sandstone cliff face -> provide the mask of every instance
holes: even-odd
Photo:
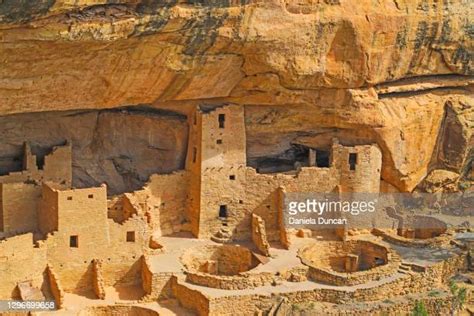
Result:
[[[23,143],[27,141],[32,145],[32,149],[40,165],[53,146],[63,145],[67,141],[72,142],[73,154],[73,187],[89,187],[107,183],[109,195],[140,189],[153,173],[166,173],[183,168],[187,143],[187,125],[182,115],[145,108],[128,109],[124,108],[118,110],[49,112],[39,113],[31,113],[0,117],[0,134],[2,138],[0,145],[0,175],[13,171],[22,170]]]
[[[246,107],[249,165],[255,164],[263,159],[291,159],[296,144],[326,145],[335,135],[348,145],[376,141],[383,151],[382,179],[403,191],[412,191],[432,169],[441,168],[459,173],[466,172],[472,156],[472,137],[474,122],[472,88],[474,34],[472,20],[474,9],[470,0],[384,0],[380,1],[316,0],[256,0],[80,1],[61,0],[23,1],[4,0],[0,5],[0,114],[32,112],[112,108],[146,103],[156,108],[172,109],[183,113],[196,104],[236,103]]]

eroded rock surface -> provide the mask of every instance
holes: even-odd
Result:
[[[116,110],[55,112],[13,115],[0,118],[0,133],[4,141],[0,142],[0,174],[22,170],[23,143],[26,141],[30,143],[33,152],[40,162],[53,146],[61,145],[69,140],[73,146],[73,186],[78,187],[92,187],[105,182],[108,186],[108,193],[113,194],[140,189],[152,173],[167,173],[183,168],[187,143],[187,126],[182,116],[173,113],[144,108],[124,109]]]
[[[145,0],[90,1],[48,0],[31,2],[5,0],[0,5],[0,114],[81,109],[105,109],[147,103],[156,108],[172,109],[187,114],[191,106],[199,104],[220,105],[234,102],[246,107],[248,164],[254,166],[263,161],[287,160],[291,163],[298,154],[297,144],[328,145],[334,135],[347,144],[377,143],[383,152],[382,179],[402,191],[412,191],[435,167],[462,174],[467,173],[472,159],[473,103],[472,94],[473,78],[473,6],[467,1],[395,0],[374,1],[272,0],[159,1]],[[102,175],[104,169],[116,169],[116,165],[93,172]]]

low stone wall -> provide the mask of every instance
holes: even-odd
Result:
[[[291,301],[284,296],[274,297],[262,295],[249,296],[227,297],[210,300],[210,315],[228,316],[241,315],[252,315],[260,313],[275,312],[278,308],[277,315],[304,315],[351,316],[358,315],[363,316],[372,315],[376,316],[385,315],[389,316],[410,315],[417,300],[422,301],[429,315],[449,315],[451,312],[451,307],[452,301],[445,296],[437,297],[423,297],[416,299],[411,297],[407,297],[402,300],[395,302],[388,300],[381,300],[364,305],[357,305],[357,309],[348,307],[346,309],[335,306],[328,306],[315,310],[304,310],[298,304]],[[297,305],[297,309],[292,307]],[[283,301],[283,304],[278,304]]]
[[[328,253],[320,252],[314,244],[304,248],[299,251],[299,256],[303,264],[309,266],[308,279],[327,284],[342,286],[354,285],[366,283],[374,280],[378,280],[382,278],[396,273],[401,263],[400,257],[393,250],[375,242],[359,240],[355,240],[350,242],[327,242],[329,249],[325,249]],[[367,253],[374,252],[378,255],[375,249],[379,251],[384,250],[379,256],[385,256],[386,263],[363,271],[345,272],[336,271],[328,264],[331,260],[330,255],[339,256],[347,255],[357,247],[363,249]],[[355,243],[355,245],[348,244]]]
[[[314,267],[309,267],[308,275],[308,279],[327,284],[341,286],[347,286],[361,284],[380,279],[384,277],[388,276],[396,272],[401,262],[393,262],[386,265],[375,268],[368,271],[364,271],[348,273],[340,273],[329,270],[322,269]]]
[[[398,230],[398,234],[405,237],[410,238],[410,237],[405,235],[411,235],[417,239],[427,239],[434,238],[445,233],[447,230],[447,224],[444,222],[434,217],[421,215],[415,215],[411,216],[408,216],[403,219],[400,226]]]
[[[186,274],[186,281],[193,284],[214,288],[229,290],[238,290],[249,289],[284,282],[282,281],[297,282],[307,281],[309,267],[301,265],[279,273],[261,272],[245,272],[238,275],[230,276],[213,275],[205,273],[193,273],[191,272]]]
[[[46,272],[47,275],[50,288],[52,294],[56,303],[56,307],[59,309],[63,306],[64,300],[64,291],[61,286],[59,281],[58,278],[54,272],[52,267],[49,265],[47,265]]]
[[[173,276],[171,279],[171,286],[172,292],[174,297],[176,297],[181,305],[186,308],[195,311],[198,315],[207,316],[210,314],[209,305],[209,299],[204,295],[198,291],[189,288],[179,283],[177,277]]]
[[[268,273],[243,273],[238,275],[232,276],[228,276],[214,275],[203,273],[187,273],[186,278],[187,282],[203,286],[228,290],[239,290],[253,288],[257,287],[271,284],[275,279],[275,275],[267,272]]]
[[[195,311],[200,315],[252,315],[259,312],[267,312],[283,299],[290,304],[304,304],[310,301],[340,304],[375,301],[386,301],[389,295],[392,299],[398,298],[402,300],[408,295],[414,295],[428,293],[432,290],[440,287],[458,270],[466,267],[466,257],[464,253],[459,253],[446,260],[428,267],[415,269],[420,272],[409,271],[375,287],[365,287],[351,290],[345,289],[336,289],[320,288],[309,290],[275,293],[271,295],[244,295],[207,298],[198,291],[187,288],[185,284],[179,284],[174,276],[173,292],[178,298],[182,305]],[[390,315],[399,315],[412,310],[413,302],[407,302],[396,305],[377,307],[368,312],[362,311],[359,315],[378,315],[382,312],[386,312]],[[444,298],[430,297],[426,300],[425,305],[429,311],[436,315],[441,315],[450,309],[450,303]],[[281,275],[282,280],[294,274],[296,277],[303,276],[306,270],[302,269],[293,269]],[[349,311],[340,315],[352,315]]]
[[[173,273],[153,273],[150,268],[149,263],[146,257],[144,255],[142,262],[142,286],[145,293],[145,297],[141,301],[152,301],[160,299],[164,299],[168,298],[172,296],[171,285],[171,278],[173,275]]]
[[[252,239],[254,243],[257,248],[263,255],[268,256],[270,255],[269,251],[270,247],[267,238],[264,220],[259,216],[255,214],[252,214]]]
[[[93,288],[94,292],[99,299],[105,299],[105,290],[104,286],[105,282],[101,271],[102,263],[100,260],[94,259],[92,262],[92,278]]]
[[[391,243],[407,247],[421,248],[432,247],[440,247],[448,245],[453,238],[453,234],[450,232],[442,234],[436,237],[424,239],[420,239],[406,238],[398,235],[398,234],[374,228],[372,233],[377,236],[381,236],[385,240]]]

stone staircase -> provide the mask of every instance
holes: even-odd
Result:
[[[402,262],[399,267],[398,270],[399,273],[404,274],[412,274],[413,272],[411,266],[409,264]]]
[[[228,220],[226,219],[221,219],[222,223],[222,225],[218,231],[212,236],[211,235],[211,240],[217,243],[225,244],[228,243],[232,242],[232,235],[231,230],[228,226]]]

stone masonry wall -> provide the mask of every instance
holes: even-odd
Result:
[[[14,298],[15,290],[17,283],[27,281],[31,281],[33,287],[41,288],[43,281],[43,273],[47,263],[46,254],[46,249],[35,248],[33,242],[33,237],[31,233],[27,233],[13,237],[0,241],[0,295],[3,299],[10,298]]]
[[[57,308],[59,309],[63,307],[64,301],[64,291],[59,281],[57,276],[52,267],[52,266],[48,265],[46,269],[46,271],[51,292],[56,303]]]
[[[252,218],[252,239],[254,243],[261,253],[266,256],[270,256],[269,251],[270,246],[268,242],[266,234],[265,223],[261,217],[253,213]]]
[[[380,175],[382,164],[382,154],[377,145],[369,145],[348,147],[335,143],[332,147],[332,164],[341,174],[341,182],[340,183],[342,192],[350,192],[375,193],[379,192],[380,186]],[[355,159],[354,170],[351,170],[350,159],[350,154],[355,155]]]
[[[48,181],[52,181],[65,188],[70,187],[72,182],[72,167],[71,163],[72,159],[72,148],[70,144],[54,147],[52,153],[46,156],[43,169],[39,169],[36,163],[36,156],[32,155],[29,146],[25,144],[24,170],[22,171],[9,173],[8,175],[0,176],[0,183],[10,183],[34,181],[39,183]]]
[[[101,270],[105,285],[126,284],[140,282],[140,268],[137,262],[147,246],[149,237],[146,227],[146,222],[144,218],[135,215],[121,223],[117,223],[107,217],[107,200],[105,187],[61,191],[44,185],[44,197],[42,205],[43,215],[54,214],[58,219],[57,230],[49,231],[46,240],[39,242],[40,246],[47,249],[48,260],[53,266],[58,267],[57,274],[65,290],[69,292],[78,293],[91,290],[93,286],[93,266],[92,261],[95,259],[104,261]],[[47,231],[54,227],[50,225],[42,230]]]
[[[168,235],[180,231],[185,218],[185,213],[186,199],[189,187],[189,173],[185,171],[179,171],[174,173],[165,175],[153,175],[150,179],[146,186],[149,192],[149,200],[147,206],[151,215],[151,226],[160,231],[162,235]]]
[[[11,236],[29,232],[36,232],[38,225],[38,216],[37,209],[41,194],[41,187],[35,184],[21,183],[0,183],[0,195],[2,196],[0,209],[1,209],[0,215],[3,221],[3,227],[0,227],[7,236]]]

